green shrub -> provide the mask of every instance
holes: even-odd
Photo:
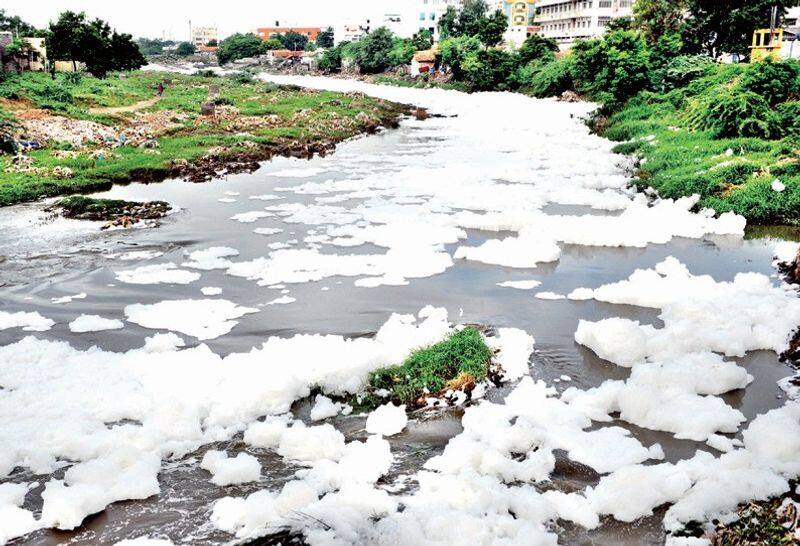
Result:
[[[63,79],[64,83],[68,85],[75,86],[80,85],[82,79],[82,75],[78,72],[67,72],[63,74]]]
[[[800,101],[793,101],[781,104],[777,106],[777,114],[779,118],[780,130],[783,135],[795,135],[800,136]]]
[[[469,327],[452,334],[445,340],[432,346],[415,351],[400,365],[380,369],[371,373],[368,382],[370,391],[385,389],[391,392],[390,400],[413,406],[420,397],[428,394],[432,396],[445,390],[450,382],[458,380],[470,380],[474,383],[484,380],[487,376],[492,353],[479,332]]]
[[[711,58],[705,55],[682,55],[675,58],[668,62],[662,73],[662,84],[665,90],[669,90],[684,86],[697,79],[707,74],[709,70],[715,63]]]
[[[463,67],[465,74],[465,80],[474,91],[503,91],[513,89],[514,82],[510,79],[518,66],[518,61],[515,55],[506,51],[498,49],[489,49],[480,51],[474,56],[469,57]]]
[[[572,71],[572,64],[570,56],[542,65],[534,72],[530,84],[530,89],[533,95],[540,97],[558,96],[564,92],[573,88]]]
[[[219,106],[222,105],[227,105],[231,106],[235,105],[235,101],[234,101],[228,97],[218,96],[220,97],[216,97],[213,101],[214,104]]]
[[[319,58],[318,62],[318,66],[320,70],[326,73],[334,72],[340,70],[342,63],[342,45],[336,45],[338,46],[326,49]]]
[[[543,63],[555,60],[555,54],[558,50],[558,46],[554,39],[549,38],[545,38],[537,34],[532,34],[523,42],[518,51],[519,58],[521,63],[526,65],[534,61],[539,61]]]
[[[49,81],[43,85],[36,98],[39,107],[44,109],[59,110],[64,110],[74,102],[73,96],[71,90],[57,82]]]
[[[709,94],[694,103],[689,114],[689,124],[692,128],[711,131],[712,138],[753,137],[768,139],[777,135],[779,131],[779,120],[777,115],[762,97],[752,92],[733,89]]]
[[[761,62],[748,65],[742,77],[740,84],[743,89],[759,95],[765,99],[769,105],[774,106],[785,101],[790,97],[800,92],[800,64],[796,61],[787,61],[777,62],[767,59]]]
[[[244,71],[235,73],[232,77],[232,80],[236,83],[244,85],[245,84],[251,84],[255,81],[253,76],[250,72]]]
[[[572,73],[577,90],[604,104],[607,110],[618,110],[626,101],[651,85],[652,76],[647,45],[640,32],[621,30],[607,33],[605,37],[587,40],[579,40],[572,49],[574,63]]]

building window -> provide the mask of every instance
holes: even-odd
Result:
[[[599,0],[599,8],[610,8],[612,7],[612,3],[611,0]]]
[[[420,21],[424,21],[425,19],[425,13],[420,13],[419,18]]]

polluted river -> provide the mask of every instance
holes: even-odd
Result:
[[[695,210],[693,199],[668,201],[631,190],[632,159],[612,153],[613,143],[591,134],[582,121],[593,105],[533,99],[521,95],[394,88],[346,80],[265,75],[276,83],[367,94],[428,109],[427,119],[406,118],[399,127],[342,143],[333,154],[308,160],[277,158],[250,174],[231,175],[202,185],[179,181],[119,186],[96,196],[171,203],[175,210],[156,226],[100,231],[100,223],[49,217],[40,202],[0,210],[0,541],[16,544],[288,544],[706,544],[680,535],[729,517],[741,502],[785,494],[800,471],[800,406],[791,400],[793,369],[779,359],[800,321],[800,299],[776,272],[776,258],[796,255],[796,233],[784,231],[783,240],[746,228],[742,217]],[[480,325],[502,371],[498,384],[480,385],[469,397],[459,392],[414,412],[387,411],[368,426],[367,415],[346,405],[373,369],[401,362],[411,351],[437,342],[462,325]]]

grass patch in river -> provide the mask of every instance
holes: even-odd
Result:
[[[479,331],[472,327],[467,327],[452,334],[444,340],[431,346],[414,351],[402,364],[379,369],[369,375],[367,394],[361,401],[360,406],[377,406],[389,400],[412,407],[424,406],[426,396],[434,396],[449,389],[457,390],[483,381],[488,375],[493,350],[488,347]],[[390,391],[388,397],[378,397],[376,391]]]
[[[47,209],[57,211],[64,217],[83,220],[104,221],[110,222],[105,228],[116,226],[126,227],[142,220],[153,220],[163,217],[172,209],[168,203],[162,201],[136,202],[114,199],[100,199],[77,195],[61,199]]]

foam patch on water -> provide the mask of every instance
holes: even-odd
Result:
[[[125,307],[124,312],[128,321],[149,329],[164,329],[182,333],[204,340],[214,339],[230,332],[238,323],[235,319],[251,313],[257,313],[258,309],[239,306],[227,300],[219,299],[204,299],[202,300],[168,300],[152,304],[133,304]]]
[[[200,279],[200,273],[187,271],[179,269],[174,263],[167,263],[165,264],[157,264],[142,266],[132,270],[128,270],[118,271],[115,276],[118,281],[130,284],[188,284]]]
[[[84,314],[69,323],[69,330],[74,333],[82,333],[115,330],[124,328],[124,324],[121,320],[107,318],[96,315],[89,315]]]
[[[12,328],[20,328],[24,331],[32,331],[39,332],[48,330],[56,323],[52,320],[44,317],[37,312],[17,312],[13,313],[0,311],[0,330],[4,330]]]

